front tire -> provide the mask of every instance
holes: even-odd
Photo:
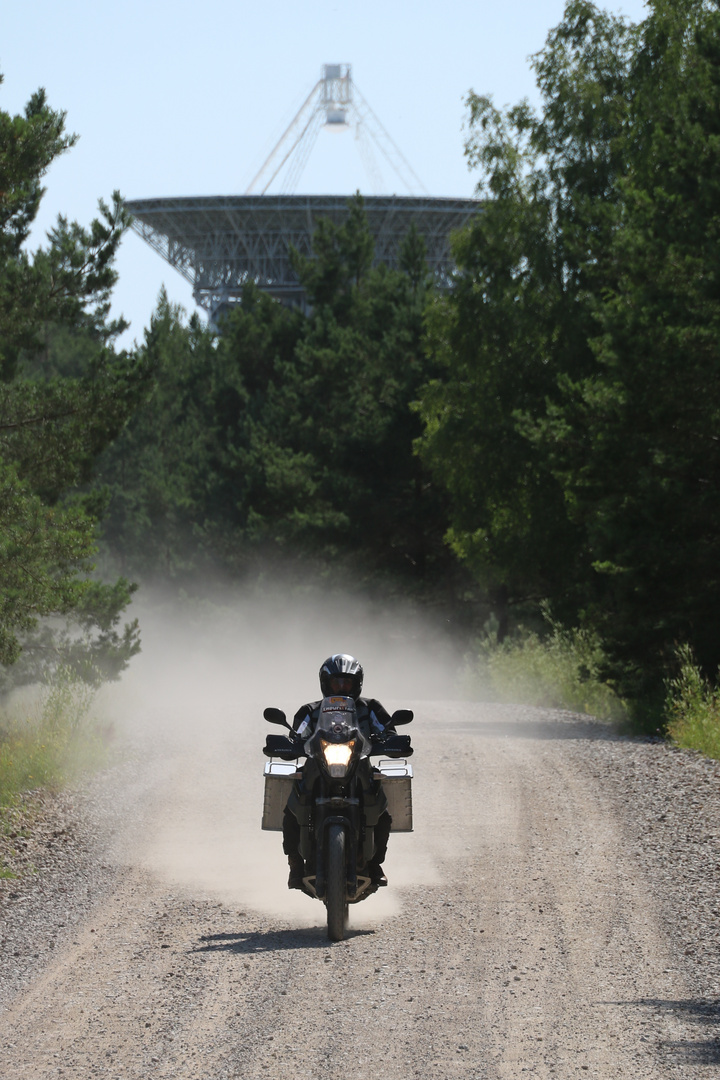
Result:
[[[348,920],[348,905],[346,893],[345,831],[342,825],[334,824],[329,827],[327,850],[327,874],[326,897],[328,936],[331,941],[343,941]]]

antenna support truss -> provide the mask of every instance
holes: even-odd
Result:
[[[283,195],[294,191],[322,127],[338,130],[354,129],[360,155],[375,186],[379,188],[380,178],[374,153],[377,149],[410,195],[426,193],[425,187],[353,81],[350,64],[325,64],[321,76],[248,187],[246,194],[265,194],[282,172],[280,185]]]

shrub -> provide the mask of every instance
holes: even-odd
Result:
[[[35,701],[5,709],[0,715],[0,805],[11,804],[20,792],[40,788],[57,789],[77,778],[81,774],[100,765],[106,758],[107,743],[102,730],[90,715],[95,691],[65,668],[55,674],[51,684],[44,687]]]
[[[546,637],[534,632],[522,632],[499,645],[491,633],[477,645],[477,654],[469,664],[470,686],[475,691],[489,692],[497,700],[566,709],[591,715],[601,719],[620,721],[627,719],[626,705],[601,675],[605,660],[601,642],[595,634],[583,629],[564,630],[545,613],[550,630]]]
[[[668,734],[678,746],[697,750],[709,757],[720,759],[720,688],[711,684],[704,676],[695,661],[690,647],[684,644],[676,651],[680,669],[678,675],[666,683],[666,702],[665,706]]]

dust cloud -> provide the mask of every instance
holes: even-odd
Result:
[[[325,657],[335,652],[349,652],[361,659],[365,672],[364,694],[380,699],[388,709],[413,708],[417,717],[411,729],[415,749],[415,802],[423,773],[430,768],[421,755],[423,729],[432,723],[432,702],[460,696],[461,652],[443,627],[429,626],[410,609],[376,610],[372,604],[349,597],[317,598],[279,590],[261,596],[227,593],[221,603],[168,602],[157,595],[147,597],[131,612],[141,620],[143,647],[119,685],[107,689],[101,706],[130,750],[136,791],[119,854],[126,862],[139,863],[173,885],[216,897],[222,903],[246,906],[289,919],[295,925],[313,925],[325,921],[321,904],[286,888],[287,867],[280,833],[261,831],[265,734],[273,729],[261,717],[264,706],[282,707],[290,719],[303,703],[319,697],[318,670]],[[434,879],[434,868],[413,834],[392,834],[386,866],[392,887],[353,908],[354,926],[387,918],[398,906],[396,887]]]

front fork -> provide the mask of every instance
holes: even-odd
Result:
[[[348,899],[353,899],[358,894],[358,851],[362,840],[361,862],[366,862],[374,854],[374,833],[379,815],[387,806],[384,793],[375,791],[375,784],[369,770],[367,777],[356,775],[352,780],[346,793],[334,793],[317,769],[315,762],[310,759],[305,765],[304,793],[297,787],[288,805],[300,823],[300,854],[309,866],[315,865],[314,891],[319,898],[324,898],[326,889],[326,857],[327,835],[330,824],[341,824],[345,831],[346,845]]]
[[[360,799],[352,796],[320,796],[315,802],[316,875],[315,890],[320,899],[325,898],[326,886],[326,861],[327,839],[330,826],[339,824],[345,831],[346,874],[348,898],[354,897],[357,891],[357,853],[360,830]]]

